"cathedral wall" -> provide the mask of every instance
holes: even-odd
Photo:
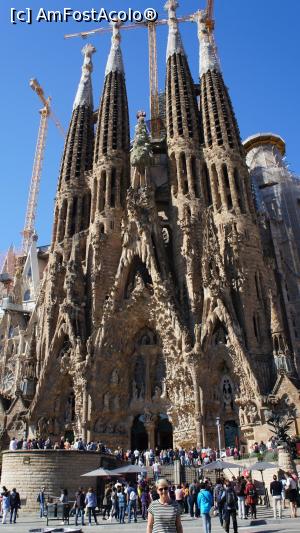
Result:
[[[89,486],[96,487],[96,477],[90,477],[82,478],[81,475],[97,468],[102,464],[108,467],[108,462],[110,458],[101,456],[98,452],[85,452],[57,450],[34,450],[30,451],[8,451],[2,452],[2,463],[1,486],[5,486],[10,490],[14,487],[16,487],[23,502],[22,508],[24,513],[36,511],[38,507],[36,500],[38,492],[43,485],[47,496],[59,497],[61,488],[67,488],[69,493],[70,500],[72,500],[78,487],[82,486],[87,489]],[[111,458],[111,462],[114,462],[114,458]]]

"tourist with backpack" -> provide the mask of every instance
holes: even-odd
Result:
[[[248,478],[245,490],[246,502],[247,505],[250,511],[252,519],[256,519],[256,507],[258,500],[258,496],[256,488],[254,484],[251,479],[252,478]]]
[[[200,485],[200,491],[198,494],[197,501],[198,507],[200,510],[201,517],[202,517],[204,533],[211,533],[211,520],[210,511],[213,506],[213,498],[212,494],[208,488],[207,482]]]
[[[230,525],[230,518],[232,519],[233,531],[237,533],[238,531],[236,512],[237,508],[237,497],[230,481],[225,481],[225,488],[222,495],[222,501],[224,505],[224,513],[225,529],[226,533],[229,533]]]
[[[223,521],[224,523],[223,516],[223,507],[222,496],[224,488],[223,484],[221,479],[217,479],[213,494],[214,496],[214,502],[215,508],[218,512],[218,513],[220,524],[223,528]]]
[[[245,519],[246,515],[245,512],[245,495],[246,481],[243,475],[238,478],[234,488],[237,497],[238,503],[238,515],[239,519]]]

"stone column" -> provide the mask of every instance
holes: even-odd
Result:
[[[186,158],[187,176],[189,191],[191,195],[192,192],[192,195],[196,197],[196,176],[194,180],[193,178],[192,167],[192,160],[190,156],[187,156]]]
[[[177,178],[178,192],[181,193],[183,192],[182,179],[181,166],[179,153],[175,155],[176,165],[176,172]]]
[[[240,212],[240,206],[238,194],[239,192],[236,187],[236,185],[234,177],[234,171],[233,167],[229,166],[228,167],[228,177],[230,185],[230,190],[232,198],[232,201],[234,209],[238,212]]]
[[[145,427],[147,431],[148,435],[148,449],[152,448],[153,450],[155,447],[155,423],[154,421],[149,422],[151,421],[145,423]]]
[[[111,181],[112,171],[110,167],[107,171],[106,184],[105,199],[105,203],[106,207],[111,207]]]

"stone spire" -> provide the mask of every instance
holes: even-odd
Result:
[[[197,18],[198,30],[198,37],[200,45],[199,64],[199,75],[200,79],[207,71],[220,71],[220,66],[219,59],[216,52],[215,48],[212,33],[210,37],[207,27],[206,22],[206,15],[205,11],[199,11]]]
[[[200,134],[199,113],[193,81],[187,60],[182,43],[175,11],[178,4],[177,0],[169,0],[165,6],[168,11],[169,21],[169,31],[167,51],[167,71],[166,94],[166,105],[167,103],[166,115],[167,131],[168,141],[180,137],[193,143],[200,144]]]
[[[177,53],[185,55],[181,37],[178,26],[178,22],[176,16],[176,9],[179,5],[178,0],[168,0],[165,5],[165,9],[168,11],[168,24],[169,28],[167,49],[166,56],[167,61],[169,57],[175,53]]]
[[[73,110],[81,106],[85,106],[93,108],[93,96],[92,89],[91,74],[93,70],[92,56],[96,50],[91,44],[87,44],[82,50],[82,53],[84,57],[84,60],[82,68],[82,73],[81,77],[74,102]]]
[[[129,151],[130,138],[129,137],[129,125],[128,106],[123,63],[120,45],[120,22],[113,22],[113,32],[111,48],[106,66],[104,88],[98,115],[98,123],[95,146],[94,159],[94,165],[98,165],[102,156],[118,152],[120,154]]]
[[[120,30],[121,23],[118,20],[112,23],[113,28],[113,32],[111,42],[111,47],[106,66],[105,75],[106,76],[111,72],[119,72],[124,74],[124,69],[121,49],[120,44],[121,39]]]
[[[93,69],[92,64],[92,54],[96,51],[92,45],[88,44],[81,50],[84,57],[81,76],[74,102],[72,115],[63,153],[55,212],[55,220],[53,232],[53,242],[60,242],[66,237],[71,237],[75,234],[87,228],[89,224],[90,202],[90,193],[86,178],[86,172],[92,169],[94,137],[93,106],[93,101],[91,75]]]

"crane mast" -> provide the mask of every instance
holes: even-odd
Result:
[[[22,253],[27,254],[31,245],[33,237],[35,233],[35,221],[39,189],[46,142],[48,126],[48,120],[49,116],[53,119],[55,124],[61,133],[65,135],[63,128],[60,123],[51,110],[51,97],[46,98],[43,90],[36,79],[30,79],[30,87],[37,93],[44,106],[40,111],[40,121],[36,146],[32,173],[29,193],[24,228],[22,232]]]

